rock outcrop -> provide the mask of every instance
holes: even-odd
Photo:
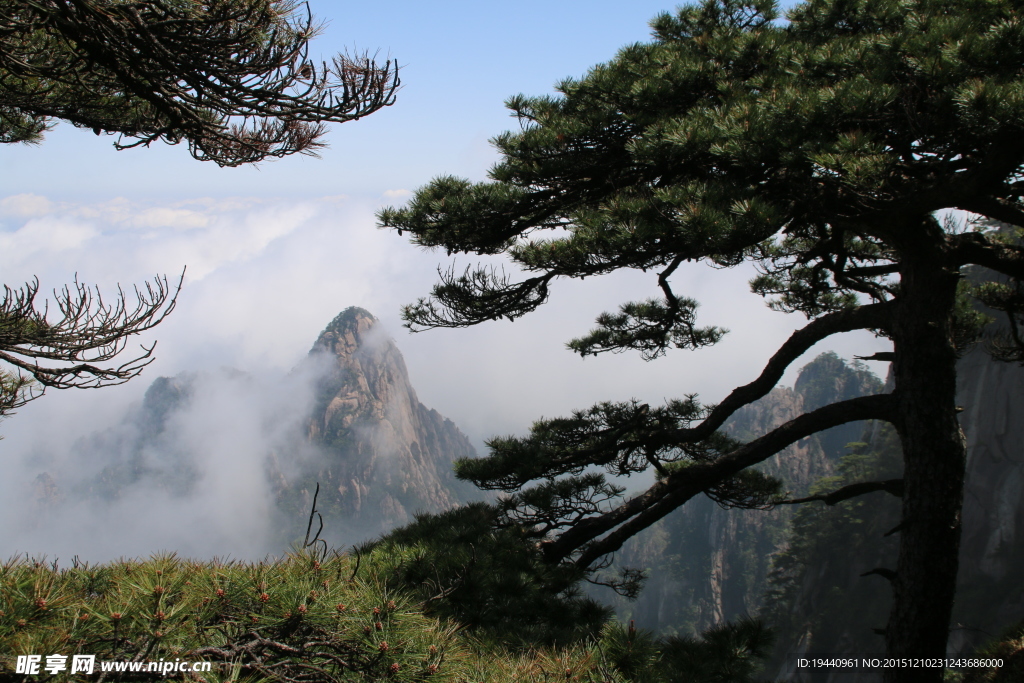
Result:
[[[303,485],[307,490],[311,479],[322,485],[318,507],[370,533],[380,533],[412,520],[413,513],[445,510],[463,502],[476,490],[472,486],[456,480],[451,470],[455,459],[476,457],[473,446],[451,421],[421,403],[411,385],[402,355],[371,314],[361,308],[350,308],[339,315],[323,330],[309,354],[309,362],[321,367],[307,432],[308,440],[322,452],[324,458],[305,472]]]
[[[965,485],[958,593],[950,642],[951,650],[961,652],[1012,624],[1024,620],[1024,421],[1020,417],[1024,391],[1024,368],[1015,364],[994,362],[982,348],[976,348],[959,362],[958,402],[964,409],[960,416],[961,425],[967,439],[968,459]]]
[[[958,404],[964,407],[959,419],[968,443],[958,586],[948,647],[950,655],[967,656],[1008,627],[1024,619],[1024,497],[1024,422],[1015,418],[1015,406],[1024,396],[1024,370],[1018,365],[994,362],[980,346],[966,355],[958,365]],[[846,653],[882,651],[882,639],[871,635],[871,628],[883,627],[888,614],[890,588],[881,580],[860,575],[876,567],[894,567],[898,549],[895,537],[882,538],[900,519],[898,501],[883,500],[880,504],[854,512],[852,502],[822,515],[818,523],[796,530],[793,542],[819,546],[830,537],[829,526],[839,527],[841,515],[856,515],[861,538],[845,537],[840,541],[857,555],[845,562],[829,557],[803,557],[806,565],[787,603],[780,605],[796,628],[782,628],[780,648],[791,653],[809,647],[814,652]],[[881,678],[876,671],[812,673],[792,670],[792,657],[778,672],[778,680],[796,683],[873,683]],[[897,470],[900,462],[899,443],[891,429],[885,428],[869,438],[870,448]],[[838,608],[836,596],[844,596],[846,604]],[[832,622],[827,629],[819,625]]]

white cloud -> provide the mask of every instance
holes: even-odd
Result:
[[[140,428],[155,432],[160,423],[142,416],[126,422],[114,421],[108,429],[91,429],[61,448],[38,442],[34,451],[7,460],[0,510],[6,531],[0,552],[5,557],[18,552],[68,559],[75,555],[92,562],[173,550],[187,556],[210,557],[216,555],[255,560],[282,549],[283,536],[273,525],[282,521],[275,509],[265,464],[271,452],[294,454],[303,447],[296,435],[310,406],[312,373],[248,375],[226,372],[193,375],[194,397],[170,412],[162,435],[147,438],[138,448]],[[57,496],[46,502],[39,500],[39,476],[49,479]],[[86,491],[115,480],[116,497],[102,497]]]
[[[42,216],[52,210],[53,204],[45,197],[30,193],[11,195],[0,200],[0,215],[6,215],[23,218]]]
[[[98,234],[95,228],[88,223],[72,218],[51,215],[38,218],[32,218],[17,230],[0,233],[0,248],[4,253],[3,259],[21,261],[38,259],[42,253],[66,252],[81,248]]]
[[[198,211],[163,207],[143,210],[131,220],[133,224],[140,227],[157,228],[169,228],[181,230],[208,227],[211,218]]]

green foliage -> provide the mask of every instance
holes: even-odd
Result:
[[[716,327],[695,328],[695,311],[698,304],[692,299],[676,297],[668,304],[652,299],[644,302],[622,304],[619,314],[601,314],[597,320],[598,327],[585,337],[568,342],[568,347],[582,356],[610,351],[616,353],[638,349],[645,360],[652,360],[663,355],[669,347],[695,349],[716,344],[726,331]]]
[[[1008,629],[998,638],[993,639],[989,644],[979,649],[973,656],[982,659],[1001,659],[1004,664],[1000,667],[968,669],[955,679],[954,683],[1013,683],[1024,680],[1024,621]]]
[[[478,253],[505,252],[529,271],[561,277],[584,277],[622,268],[652,268],[675,263],[677,257],[730,264],[752,255],[775,270],[758,288],[780,294],[779,306],[815,314],[853,304],[862,287],[886,289],[876,275],[849,268],[888,262],[894,255],[891,243],[857,230],[837,229],[840,218],[863,214],[929,185],[917,180],[926,169],[948,180],[982,160],[976,150],[992,137],[1014,134],[1023,119],[1016,107],[1021,59],[1004,57],[1023,33],[1011,2],[963,3],[950,0],[859,3],[816,1],[798,5],[786,26],[775,23],[777,4],[728,0],[687,6],[653,20],[655,41],[626,47],[610,62],[593,67],[584,78],[563,80],[557,97],[513,97],[506,103],[522,124],[522,131],[500,135],[493,141],[505,158],[491,172],[493,182],[475,184],[445,176],[419,191],[406,208],[383,210],[380,223],[412,233],[417,244]],[[488,318],[492,308],[482,295],[471,308],[474,283],[468,280],[447,283],[467,295],[466,300],[437,299],[465,321]],[[522,291],[501,290],[524,304],[516,316],[543,302],[549,277],[543,275]],[[427,310],[416,305],[407,311],[410,321],[431,326]],[[821,255],[799,258],[826,245],[842,262]],[[558,228],[566,235],[539,240],[537,231]],[[949,197],[934,197],[934,208],[944,208]],[[784,226],[784,238],[766,242]]]
[[[226,680],[239,673],[273,680],[306,675],[320,681],[365,680],[421,680],[436,673],[438,680],[454,680],[469,658],[465,647],[457,643],[453,629],[421,615],[405,595],[390,592],[372,572],[353,578],[350,557],[301,555],[259,563],[185,561],[173,555],[156,556],[147,562],[123,561],[97,567],[79,566],[57,570],[56,566],[21,558],[9,561],[0,570],[0,671],[12,672],[16,654],[95,654],[98,660],[150,660],[182,658],[216,662],[210,680]]]
[[[1024,322],[1024,288],[1019,280],[998,277],[981,269],[973,269],[969,274],[969,280],[964,283],[964,293],[960,298],[969,300],[962,303],[958,300],[958,316],[963,319],[969,341],[973,342],[979,337],[981,328],[996,320],[992,316],[1002,314],[1003,323],[985,335],[988,349],[993,356],[1004,361],[1024,363],[1024,340],[1020,329]],[[974,225],[984,231],[991,239],[1011,245],[1020,245],[1024,240],[1024,228],[988,219],[978,219]]]
[[[186,140],[194,157],[230,167],[294,153],[315,154],[327,122],[341,122],[360,118],[393,103],[398,82],[396,65],[391,60],[381,67],[367,57],[337,56],[330,67],[308,59],[308,42],[320,30],[300,4],[286,0],[217,0],[213,2],[182,1],[131,4],[113,0],[98,0],[82,7],[55,2],[0,1],[0,143],[38,142],[54,117],[81,127],[120,135],[117,148],[144,146],[161,139],[173,145]]]
[[[460,460],[456,464],[456,475],[482,488],[513,491],[533,480],[556,477],[560,474],[579,474],[591,466],[602,466],[611,474],[620,476],[645,471],[653,462],[666,463],[709,461],[738,443],[718,431],[690,444],[673,438],[679,431],[687,429],[707,417],[710,411],[692,395],[683,400],[672,400],[656,408],[634,401],[614,403],[602,402],[586,410],[575,411],[570,418],[540,419],[532,425],[529,437],[495,437],[486,442],[491,454],[485,459]]]
[[[661,643],[650,631],[636,628],[631,621],[628,629],[617,623],[609,623],[602,632],[601,643],[605,654],[617,670],[633,683],[657,683],[664,680],[663,671],[659,673],[662,658]]]
[[[1010,296],[1006,296],[1013,287],[992,282],[983,283],[975,288],[967,278],[958,283],[955,307],[953,312],[954,326],[954,343],[959,357],[965,355],[982,337],[986,328],[996,320],[991,315],[979,310],[978,302],[1005,312],[1010,320],[1016,320],[1019,316],[1018,307],[1024,303],[1024,291],[1014,292]],[[995,348],[993,355],[1004,360],[1015,360],[1017,344],[1016,341],[1001,345],[1002,352]]]
[[[720,629],[701,640],[663,641],[644,633],[603,623],[604,611],[557,614],[573,600],[527,589],[530,594],[514,601],[510,593],[524,585],[508,571],[490,581],[472,565],[485,554],[467,555],[453,545],[454,558],[441,567],[443,542],[459,541],[455,534],[442,535],[443,539],[429,549],[420,542],[404,548],[395,536],[356,556],[298,553],[283,559],[251,563],[224,561],[195,562],[164,554],[145,561],[124,560],[100,566],[81,565],[60,569],[55,565],[20,557],[0,565],[0,678],[11,679],[18,654],[95,654],[98,661],[211,661],[212,672],[189,674],[194,681],[304,681],[320,683],[347,681],[447,681],[458,683],[538,683],[559,680],[575,683],[749,682],[753,660],[764,656],[765,629],[749,622]],[[429,562],[432,569],[464,571],[444,588],[473,581],[489,582],[475,593],[464,585],[424,600],[445,579],[418,574]],[[522,609],[528,598],[545,600],[519,618],[496,619],[496,609]],[[491,589],[502,595],[492,607],[474,610],[465,606],[471,594],[480,600]],[[466,628],[434,616],[442,612],[486,617]],[[546,647],[529,636],[550,640],[561,622],[561,635],[572,638],[559,647]],[[423,518],[406,534],[415,537],[439,526]],[[594,627],[590,632],[568,621],[582,617]],[[75,680],[66,671],[49,680]],[[491,562],[486,571],[499,571],[498,562]],[[463,538],[473,524],[463,522]],[[524,627],[522,634],[501,630]],[[105,680],[130,680],[115,674]],[[456,514],[442,518],[448,525]]]
[[[742,619],[734,623],[725,623],[708,630],[698,638],[679,636],[667,638],[664,648],[663,663],[667,670],[676,673],[670,680],[689,680],[719,683],[748,683],[760,672],[775,639],[771,631],[755,620]]]
[[[35,384],[32,379],[21,374],[13,373],[0,369],[0,418],[9,415],[17,408],[28,402],[33,396],[33,391]]]
[[[443,513],[418,516],[412,524],[392,532],[362,549],[372,564],[380,566],[390,589],[413,589],[428,613],[470,626],[489,641],[511,645],[574,643],[596,635],[610,614],[608,609],[581,595],[579,585],[586,573],[567,565],[546,564],[538,546],[529,539],[521,526],[509,525],[499,529],[499,508],[482,503],[476,503]]]
[[[632,621],[628,629],[616,624],[610,624],[605,630],[601,642],[604,652],[616,669],[624,674],[631,683],[669,683],[677,681],[691,681],[705,683],[753,683],[760,672],[775,639],[770,631],[757,621],[744,619],[735,623],[721,625],[708,630],[699,637],[675,636],[662,639],[656,638],[649,632],[634,628]]]

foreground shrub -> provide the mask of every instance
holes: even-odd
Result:
[[[0,674],[12,675],[19,654],[91,654],[104,661],[204,660],[216,663],[203,681],[249,675],[265,680],[457,680],[471,654],[455,640],[455,629],[423,615],[403,594],[389,592],[371,572],[355,578],[350,557],[301,554],[259,563],[185,561],[173,555],[157,556],[146,562],[128,560],[97,567],[82,566],[60,569],[42,562],[16,558],[0,567]]]

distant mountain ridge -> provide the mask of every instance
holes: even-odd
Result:
[[[401,353],[371,313],[353,306],[336,316],[317,337],[306,358],[281,382],[227,367],[215,372],[184,372],[172,377],[157,377],[149,386],[140,405],[131,408],[116,426],[80,439],[75,446],[80,461],[95,463],[94,473],[77,480],[62,478],[60,471],[41,473],[35,481],[35,501],[41,510],[75,500],[115,501],[143,489],[177,501],[211,492],[203,485],[213,458],[224,459],[230,449],[238,463],[223,465],[214,489],[230,498],[246,487],[247,501],[263,500],[252,513],[267,515],[274,534],[273,547],[283,550],[303,533],[317,483],[321,484],[317,507],[325,519],[324,538],[335,546],[368,539],[409,521],[419,512],[438,512],[483,496],[472,485],[456,480],[451,470],[454,459],[477,457],[473,445],[452,421],[421,404],[412,385]]]
[[[650,578],[636,603],[616,602],[620,618],[635,620],[638,626],[660,632],[698,633],[722,623],[757,613],[762,604],[770,573],[772,555],[785,546],[788,525],[794,510],[788,505],[769,510],[725,510],[703,495],[687,503],[623,548],[617,564],[650,570]],[[801,369],[793,388],[779,386],[761,399],[737,411],[725,425],[724,431],[745,442],[822,405],[880,391],[883,383],[860,362],[847,363],[832,352],[821,354]],[[848,442],[860,440],[864,423],[852,423],[800,440],[764,462],[758,469],[781,480],[793,496],[805,495],[811,483],[831,475]]]

